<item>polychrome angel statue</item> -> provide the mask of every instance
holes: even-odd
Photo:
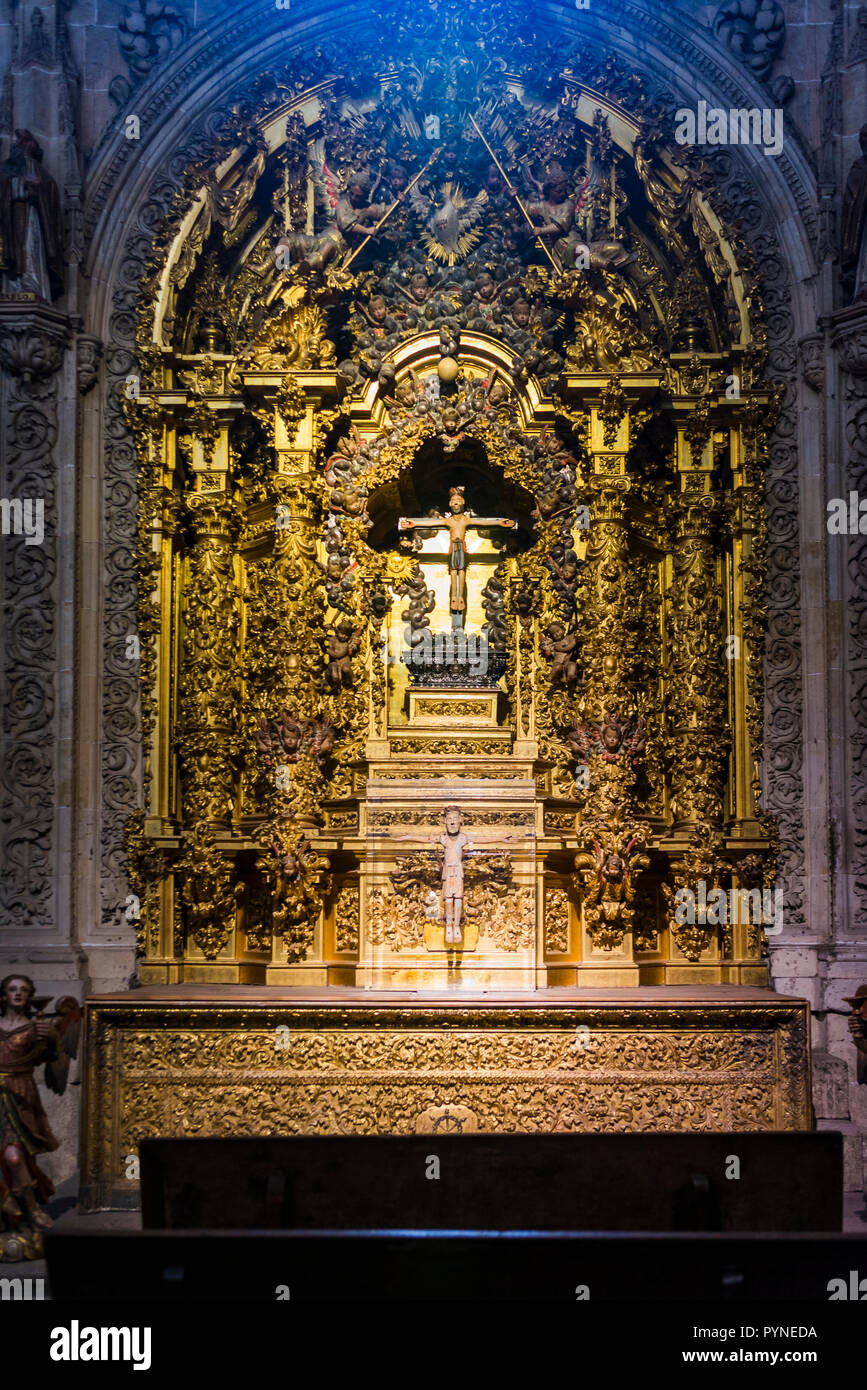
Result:
[[[601,722],[592,723],[574,721],[572,728],[565,734],[565,741],[575,755],[583,758],[592,753],[597,755],[602,762],[610,764],[620,762],[634,770],[638,769],[646,744],[646,721],[644,716],[623,715],[616,705],[609,705]]]
[[[621,942],[626,931],[630,930],[635,916],[636,880],[652,863],[645,851],[646,829],[638,825],[624,824],[622,815],[617,814],[611,824],[589,835],[584,849],[575,856],[574,864],[583,902],[585,922],[594,945],[612,948]]]
[[[56,1150],[59,1144],[50,1128],[33,1075],[37,1067],[44,1064],[46,1084],[59,1095],[65,1090],[71,1058],[76,1057],[81,1013],[78,1003],[71,997],[60,998],[53,1020],[43,1017],[31,978],[13,973],[0,981],[0,1215],[0,1260],[10,1261],[39,1258],[42,1254],[42,1231],[53,1224],[42,1206],[55,1191],[51,1182],[36,1164],[38,1155]]]
[[[373,234],[377,223],[388,210],[388,205],[372,202],[379,178],[374,183],[366,171],[348,173],[345,189],[341,192],[337,179],[326,163],[322,160],[313,162],[314,187],[317,206],[324,211],[328,221],[322,230],[312,233],[288,230],[278,240],[275,250],[278,268],[287,269],[290,264],[299,264],[304,272],[318,272],[349,250],[356,250],[365,238]]]

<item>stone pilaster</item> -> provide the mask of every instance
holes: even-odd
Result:
[[[41,989],[78,976],[78,952],[68,936],[71,866],[72,695],[73,635],[70,606],[74,500],[66,487],[60,417],[64,407],[66,352],[70,337],[69,320],[46,305],[24,299],[0,302],[0,550],[0,603],[2,642],[0,649],[0,787],[3,793],[0,814],[0,958],[38,976]]]

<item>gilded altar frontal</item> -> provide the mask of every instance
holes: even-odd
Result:
[[[121,19],[87,18],[82,0],[17,0],[0,104],[0,570],[3,805],[0,820],[0,1102],[26,1029],[54,1095],[35,1117],[47,1154],[56,1119],[59,1180],[78,1169],[74,1133],[81,1119],[81,1199],[90,1209],[138,1202],[137,1145],[154,1136],[841,1130],[849,1188],[867,1172],[865,661],[867,404],[867,13],[841,0],[805,7],[788,0],[591,0],[590,5],[506,0],[297,0],[123,1]],[[86,46],[105,71],[95,88],[82,65]],[[66,1092],[66,1070],[78,1058],[81,1091]]]

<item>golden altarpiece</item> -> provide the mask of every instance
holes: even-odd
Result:
[[[764,381],[760,273],[697,160],[614,60],[580,72],[517,41],[505,52],[394,33],[385,52],[305,89],[296,71],[264,77],[255,101],[234,111],[234,137],[189,174],[189,196],[160,240],[141,300],[138,376],[124,388],[140,458],[140,661],[148,753],[145,809],[129,828],[130,887],[139,912],[141,998],[93,1010],[91,1190],[115,1188],[106,1155],[144,1133],[437,1127],[444,1114],[459,1128],[799,1127],[809,1122],[803,1004],[768,993],[762,917],[736,906],[768,901],[774,882],[774,827],[761,813],[764,458],[778,403]],[[129,1070],[123,1133],[108,1122],[110,1068]],[[684,895],[724,890],[725,914],[678,913]],[[461,903],[447,890],[448,826],[460,832]],[[200,1061],[229,1097],[209,1110],[194,1086]],[[163,1079],[176,1066],[172,1103],[160,1102],[147,1057]],[[231,1037],[243,1043],[236,1073],[216,1066]],[[273,1050],[282,1019],[301,1052]],[[346,1059],[367,1045],[376,1081]],[[382,1100],[383,1079],[402,1090],[403,1102]],[[343,1060],[322,1048],[343,1029]],[[327,1103],[312,1083],[331,1067]],[[177,1119],[197,1097],[199,1125]]]

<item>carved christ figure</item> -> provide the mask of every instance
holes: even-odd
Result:
[[[464,856],[470,854],[483,854],[490,851],[477,846],[462,829],[463,813],[460,807],[454,805],[445,808],[443,813],[444,831],[434,842],[441,853],[441,882],[445,920],[445,942],[447,946],[459,946],[463,941],[462,925],[464,890]],[[515,840],[518,836],[511,834],[499,834],[496,839],[501,842]],[[396,835],[393,839],[405,841],[415,841],[418,837],[411,835]]]
[[[450,588],[450,608],[454,627],[464,626],[466,611],[466,575],[467,561],[466,538],[468,529],[488,527],[516,528],[517,522],[508,518],[496,517],[478,517],[471,513],[467,513],[463,487],[454,487],[450,493],[451,511],[443,518],[432,517],[422,518],[401,517],[398,524],[398,530],[421,529],[436,529],[441,525],[448,527],[450,539],[449,560]]]
[[[447,944],[459,944],[462,939],[461,923],[463,912],[464,882],[463,854],[465,850],[472,851],[474,845],[462,828],[462,814],[459,807],[447,807],[444,814],[445,833],[438,838],[443,851],[442,876],[442,887],[445,918],[445,940]]]

